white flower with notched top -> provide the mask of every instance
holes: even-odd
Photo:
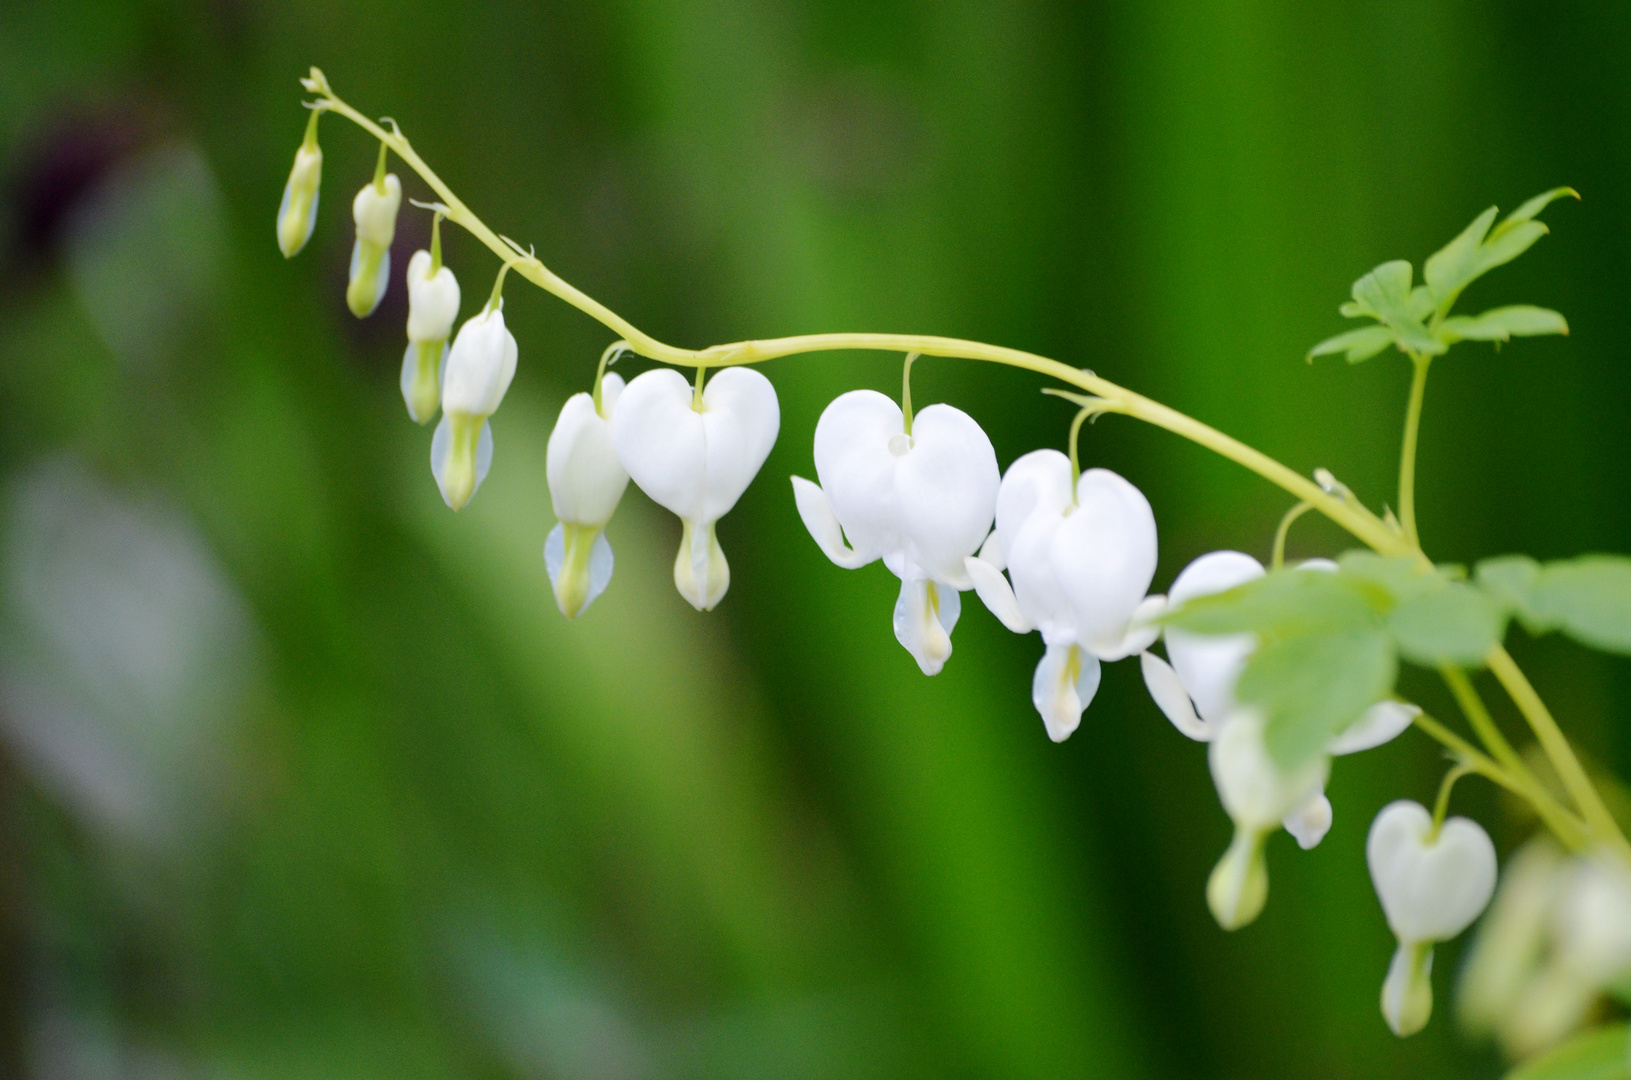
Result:
[[[440,401],[441,370],[448,354],[448,342],[461,300],[460,288],[450,268],[444,265],[437,266],[431,251],[419,250],[411,257],[406,273],[409,301],[407,328],[408,345],[404,355],[401,374],[401,389],[410,417],[422,425],[433,418]]]
[[[1168,625],[1162,633],[1170,663],[1147,651],[1140,660],[1146,684],[1159,708],[1180,732],[1197,741],[1212,741],[1227,719],[1239,710],[1234,687],[1258,643],[1251,634],[1205,635]],[[1237,551],[1216,551],[1197,558],[1179,574],[1168,594],[1168,607],[1175,609],[1193,600],[1223,592],[1263,577],[1266,571],[1256,559]],[[1380,746],[1400,734],[1421,711],[1416,706],[1385,699],[1370,708],[1326,747],[1328,754],[1340,756]],[[1332,825],[1332,808],[1322,789],[1287,814],[1283,824],[1305,850],[1317,846]],[[1317,559],[1301,563],[1299,570],[1326,572],[1336,570],[1336,563]]]
[[[386,292],[390,268],[390,248],[394,238],[396,220],[402,197],[400,182],[396,175],[387,173],[362,188],[353,201],[353,214],[356,232],[349,274],[347,302],[354,315],[363,319],[374,312]]]
[[[835,564],[852,570],[880,559],[902,582],[893,617],[895,635],[927,675],[939,673],[952,651],[950,636],[960,613],[960,592],[972,586],[962,560],[976,551],[990,530],[1000,480],[994,451],[982,428],[965,413],[949,405],[933,404],[917,413],[907,434],[902,410],[893,400],[873,390],[843,393],[824,410],[816,428],[813,454],[819,485],[799,477],[791,478],[799,513],[812,537]]]
[[[1111,471],[1096,468],[1082,473],[1072,489],[1072,463],[1063,453],[1044,449],[1023,456],[1011,466],[1002,481],[996,507],[996,532],[978,556],[965,559],[965,567],[984,604],[1015,632],[1041,631],[1046,650],[1033,678],[1032,699],[1052,740],[1061,742],[1076,729],[1100,682],[1100,663],[1143,652],[1159,632],[1148,624],[1164,603],[1161,597],[1145,596],[1157,563],[1157,532],[1152,510],[1139,489]],[[1001,574],[1005,564],[1013,585]]]
[[[625,490],[630,477],[618,459],[609,423],[626,384],[620,376],[608,373],[601,380],[599,409],[591,393],[577,393],[568,399],[550,436],[546,456],[546,472],[553,508],[558,520],[547,539],[543,554],[560,611],[570,619],[583,612],[606,587],[613,573],[613,552],[603,532]]]
[[[736,503],[771,451],[779,430],[779,402],[769,379],[747,367],[727,367],[712,377],[699,396],[684,377],[672,369],[655,369],[639,375],[624,388],[610,419],[611,440],[624,470],[649,497],[681,518],[683,534],[673,573],[678,590],[697,610],[712,610],[729,587],[729,567],[716,536],[716,524]]]
[[[1418,803],[1402,799],[1383,808],[1374,821],[1367,842],[1367,863],[1387,920],[1399,942],[1381,991],[1381,1012],[1396,1035],[1405,1036],[1420,1030],[1428,1022],[1432,1007],[1431,972],[1433,943],[1457,937],[1485,909],[1494,891],[1498,867],[1494,848],[1485,830],[1469,819],[1455,816],[1436,828],[1432,815]]]
[[[493,441],[488,419],[498,408],[514,376],[518,355],[517,343],[505,325],[501,302],[489,305],[462,325],[449,352],[442,387],[442,418],[435,431],[431,451],[432,471],[449,508],[462,509],[488,474],[493,452]]]

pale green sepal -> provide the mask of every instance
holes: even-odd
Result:
[[[1268,892],[1268,877],[1263,852],[1267,831],[1237,826],[1233,841],[1210,875],[1207,887],[1208,906],[1221,928],[1232,931],[1248,925],[1259,916],[1265,905]]]
[[[544,549],[545,561],[559,609],[569,619],[580,615],[606,588],[612,576],[614,565],[613,553],[602,528],[559,522],[548,535]]]

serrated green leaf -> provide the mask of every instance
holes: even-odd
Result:
[[[1565,197],[1580,198],[1578,192],[1567,186],[1552,189],[1529,199],[1505,218],[1493,231],[1491,238],[1509,230],[1519,224],[1532,220],[1543,210],[1553,202]]]
[[[1631,1031],[1626,1024],[1622,1023],[1589,1030],[1576,1035],[1558,1047],[1510,1071],[1504,1080],[1631,1080]]]
[[[1556,627],[1584,644],[1605,651],[1631,656],[1631,557],[1596,555],[1545,564],[1531,589],[1529,597],[1530,609],[1537,624]]]
[[[1445,307],[1472,280],[1482,271],[1477,270],[1479,249],[1496,217],[1499,208],[1491,206],[1479,215],[1458,235],[1425,262],[1423,276],[1438,304]]]
[[[1393,333],[1384,325],[1374,325],[1360,328],[1332,337],[1320,343],[1308,352],[1308,358],[1344,352],[1349,363],[1358,363],[1370,358],[1394,343]]]
[[[1532,633],[1543,633],[1549,628],[1540,625],[1533,615],[1530,600],[1534,585],[1539,579],[1541,568],[1537,561],[1527,555],[1510,555],[1483,560],[1476,567],[1475,579],[1478,586],[1496,604],[1519,618]]]
[[[1458,316],[1445,319],[1438,328],[1438,336],[1448,344],[1463,340],[1506,342],[1513,336],[1533,336],[1551,334],[1569,334],[1567,322],[1561,314],[1553,310],[1527,305],[1514,305],[1490,310],[1476,316]]]
[[[1167,617],[1165,621],[1186,630],[1203,634],[1255,633],[1270,638],[1287,638],[1310,633],[1338,633],[1380,627],[1376,610],[1353,586],[1336,575],[1312,571],[1282,570],[1225,592],[1192,600]]]
[[[1447,583],[1444,588],[1420,594],[1400,604],[1388,618],[1388,627],[1404,659],[1426,666],[1434,666],[1446,662],[1468,668],[1482,667],[1484,656],[1503,638],[1505,623],[1505,613],[1481,591],[1461,583]]]
[[[1261,708],[1266,718],[1265,741],[1272,758],[1283,769],[1294,770],[1318,754],[1334,736],[1354,722],[1365,710],[1391,692],[1398,667],[1392,639],[1379,630],[1332,634],[1310,634],[1264,642],[1253,654],[1236,685],[1238,699]]]

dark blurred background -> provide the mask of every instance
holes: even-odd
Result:
[[[1008,634],[968,595],[946,672],[925,680],[889,631],[896,582],[880,567],[841,573],[809,541],[788,497],[822,406],[847,387],[898,391],[898,357],[832,354],[766,364],[783,402],[782,440],[721,531],[734,585],[718,612],[696,615],[669,580],[679,525],[632,488],[609,531],[619,561],[611,590],[575,625],[556,613],[539,550],[551,524],[542,451],[559,402],[588,385],[607,331],[513,278],[506,312],[521,344],[521,371],[497,418],[494,471],[467,512],[446,511],[396,387],[406,305],[399,275],[429,222],[404,208],[390,297],[364,324],[343,303],[352,196],[369,175],[376,147],[344,120],[324,120],[325,182],[316,236],[296,261],[279,257],[273,217],[305,121],[297,79],[314,63],[366,114],[390,114],[478,214],[646,330],[683,345],[845,328],[987,338],[1091,368],[1219,426],[1304,471],[1328,466],[1374,508],[1391,499],[1407,371],[1400,357],[1304,365],[1354,278],[1387,257],[1421,261],[1483,208],[1570,183],[1585,196],[1547,211],[1555,235],[1469,293],[1468,310],[1521,300],[1562,309],[1572,337],[1461,349],[1434,368],[1421,451],[1422,536],[1439,559],[1631,549],[1631,264],[1631,7],[1447,0],[1044,3],[884,0],[532,3],[10,2],[0,9],[0,473],[0,1075],[57,1078],[1493,1077],[1499,1057],[1457,1035],[1447,1004],[1457,949],[1440,950],[1434,1025],[1404,1043],[1386,1031],[1376,1001],[1392,945],[1362,863],[1366,827],[1385,800],[1433,795],[1439,756],[1414,733],[1335,768],[1336,827],[1313,853],[1275,836],[1266,916],[1232,936],[1209,919],[1202,887],[1230,832],[1197,747],[1160,718],[1131,663],[1113,664],[1077,735],[1054,747],[1028,701],[1039,641]],[[1196,447],[1113,416],[1084,433],[1084,460],[1119,470],[1147,492],[1163,529],[1158,589],[1203,550],[1234,546],[1263,557],[1286,496]],[[1631,770],[1631,669],[1516,632],[1519,657],[1596,763]],[[1024,372],[932,360],[916,365],[915,397],[968,408],[990,432],[1001,462],[1063,441],[1070,411]],[[1471,781],[1456,796],[1509,850],[1531,827]],[[471,309],[497,269],[489,253],[452,231],[446,247]],[[1291,537],[1294,556],[1339,552],[1342,535],[1307,517]],[[1404,689],[1448,717],[1446,696],[1418,671]]]

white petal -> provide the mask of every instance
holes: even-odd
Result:
[[[388,173],[384,178],[384,192],[379,191],[371,181],[359,191],[353,202],[353,216],[358,238],[385,249],[392,245],[398,210],[401,202],[401,184],[395,173]]]
[[[1026,620],[1041,631],[1047,644],[1071,644],[1077,641],[1076,627],[1070,605],[1056,577],[1053,555],[1054,538],[1065,519],[1062,513],[1040,510],[1031,514],[1018,529],[1011,532],[1003,541],[1009,564],[1009,574],[1017,603]]]
[[[999,569],[981,558],[971,557],[965,559],[965,568],[977,594],[988,609],[1008,628],[1017,633],[1027,633],[1034,629],[1022,614],[1009,583]]]
[[[1282,820],[1283,826],[1296,840],[1301,849],[1310,850],[1317,846],[1327,834],[1333,821],[1333,808],[1322,789],[1310,796]]]
[[[871,561],[845,545],[841,526],[823,490],[818,486],[803,478],[795,476],[791,478],[798,512],[807,529],[822,551],[838,566],[848,569],[855,569]]]
[[[1101,680],[1101,665],[1096,658],[1074,645],[1048,646],[1033,676],[1032,700],[1043,720],[1050,740],[1061,743],[1077,729],[1083,712],[1095,695]]]
[[[1496,855],[1489,837],[1479,825],[1461,816],[1445,821],[1436,838],[1432,838],[1432,817],[1423,806],[1404,799],[1385,806],[1373,823],[1367,841],[1367,863],[1390,926],[1402,942],[1445,941],[1457,935],[1481,913],[1493,894],[1497,869]]]
[[[1168,657],[1201,717],[1216,726],[1235,708],[1234,685],[1256,645],[1252,635],[1200,635],[1169,627],[1164,631]],[[1265,575],[1262,565],[1249,555],[1232,551],[1218,551],[1197,558],[1179,574],[1168,594],[1170,607],[1176,608],[1190,600],[1222,592]]]
[[[900,551],[902,543],[895,501],[895,475],[898,459],[890,450],[891,439],[903,433],[903,413],[894,401],[876,391],[860,390],[839,395],[823,412],[815,429],[813,457],[821,486],[858,557],[869,563],[887,551]]]
[[[950,635],[960,613],[960,596],[957,591],[939,586],[926,579],[904,579],[892,618],[897,639],[916,660],[924,674],[932,676],[941,670],[952,651]]]
[[[895,476],[896,504],[909,559],[934,579],[960,588],[971,587],[962,559],[977,552],[991,528],[1000,481],[994,450],[986,434],[969,415],[951,406],[936,403],[918,412],[914,418],[910,449],[899,459]]]
[[[1209,745],[1209,763],[1220,798],[1226,810],[1239,827],[1262,830],[1276,827],[1289,812],[1326,782],[1330,762],[1322,755],[1289,774],[1277,766],[1270,756],[1263,740],[1264,721],[1260,715],[1244,709],[1226,720]]]
[[[1077,486],[1077,504],[1059,527],[1052,541],[1053,570],[1070,605],[1079,641],[1097,648],[1112,648],[1145,595],[1154,576],[1157,557],[1156,522],[1148,502],[1139,490],[1115,473],[1102,469],[1084,471]]]
[[[701,415],[690,408],[694,389],[681,373],[669,368],[655,368],[635,377],[622,392],[610,421],[612,440],[621,464],[640,489],[660,505],[683,518],[697,520],[702,516],[706,461],[706,440]]]
[[[564,405],[549,438],[546,454],[546,474],[554,512],[560,520],[581,525],[604,526],[611,518],[625,491],[629,477],[619,461],[612,441],[610,425],[596,412],[591,394],[579,393],[570,397]],[[620,377],[606,376],[603,392],[612,388],[611,381]]]
[[[460,412],[475,416],[489,416],[496,412],[515,374],[518,352],[516,340],[508,330],[501,309],[484,310],[462,324],[451,348],[443,376],[442,405],[444,412]]]
[[[995,518],[1001,547],[1011,566],[1015,543],[1019,533],[1033,515],[1039,512],[1055,517],[1061,516],[1071,502],[1071,466],[1068,458],[1056,450],[1039,450],[1026,454],[1012,463],[1003,478],[999,490]]]
[[[1387,743],[1408,728],[1422,711],[1418,706],[1391,700],[1380,701],[1372,706],[1356,721],[1332,740],[1328,747],[1328,752],[1339,756],[1367,750]]]
[[[994,528],[979,550],[978,558],[987,563],[1000,572],[1007,569],[1007,564],[1002,549],[998,534]]]
[[[1146,652],[1141,655],[1142,672],[1149,692],[1160,710],[1182,734],[1194,740],[1203,742],[1210,741],[1215,733],[1215,729],[1198,716],[1188,695],[1171,666],[1153,653]]]
[[[1166,608],[1166,597],[1160,593],[1145,597],[1136,608],[1121,634],[1110,647],[1092,650],[1103,661],[1113,661],[1145,653],[1159,638],[1162,628],[1158,621]]]
[[[457,316],[461,298],[459,286],[450,268],[444,264],[434,275],[430,273],[432,258],[428,251],[419,250],[412,256],[406,274],[409,302],[407,334],[410,341],[439,341],[449,336]]]
[[[707,438],[707,476],[703,511],[707,520],[717,520],[733,507],[768,457],[779,431],[779,403],[772,384],[763,374],[749,367],[728,367],[711,377],[704,388],[702,417]]]

